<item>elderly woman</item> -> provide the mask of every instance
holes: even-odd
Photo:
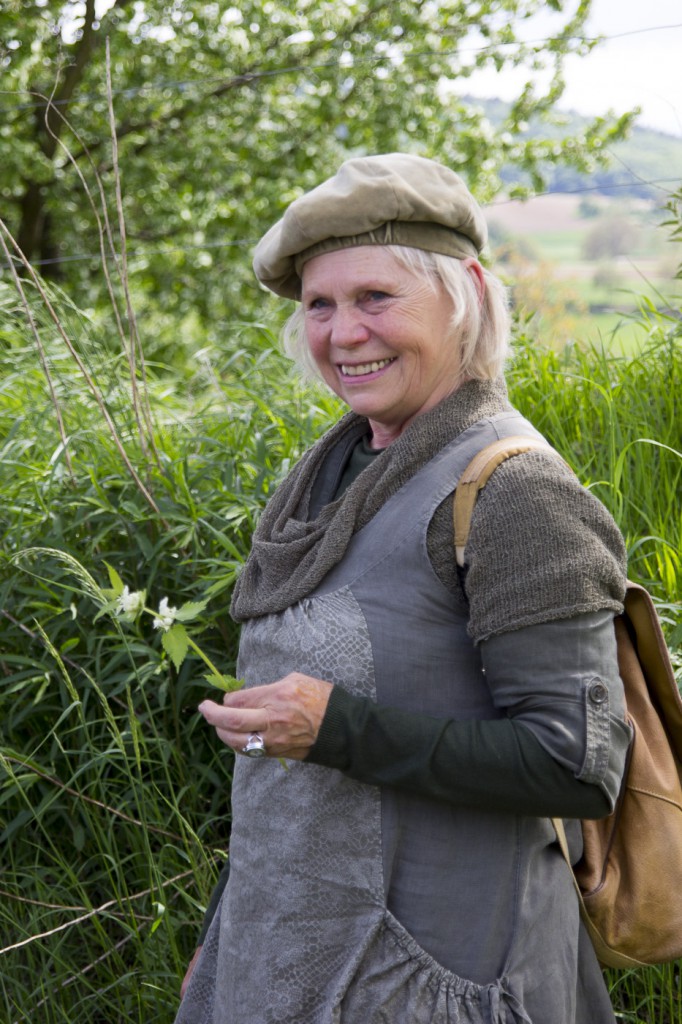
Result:
[[[288,343],[351,409],[301,460],[270,500],[253,538],[253,547],[235,592],[231,614],[243,624],[238,670],[247,687],[199,710],[236,753],[229,878],[208,916],[177,1020],[183,1024],[333,1024],[613,1024],[614,1016],[549,816],[566,817],[575,859],[581,854],[579,819],[608,815],[618,793],[629,737],[616,661],[613,616],[620,611],[625,582],[623,541],[608,513],[551,451],[520,454],[497,469],[475,507],[464,572],[458,574],[453,546],[452,499],[458,477],[473,455],[498,437],[537,433],[509,404],[501,374],[509,336],[503,288],[476,260],[487,238],[482,213],[458,175],[429,159],[397,154],[348,160],[332,178],[294,202],[256,248],[254,267],[259,280],[277,294],[301,301],[287,328]]]

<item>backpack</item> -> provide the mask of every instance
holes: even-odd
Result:
[[[562,820],[552,819],[559,845],[571,871],[581,907],[581,914],[601,964],[613,967],[633,967],[667,962],[682,957],[682,701],[653,601],[645,588],[628,581],[623,613],[615,618],[619,670],[624,686],[628,719],[633,731],[624,777],[614,811],[602,820],[582,820],[583,855],[575,865],[571,864]],[[478,494],[496,467],[511,456],[535,449],[554,451],[545,443],[520,436],[496,441],[477,454],[461,476],[456,489],[453,510],[457,564],[462,568],[472,513]]]

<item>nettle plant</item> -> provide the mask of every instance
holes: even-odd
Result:
[[[202,660],[209,671],[204,677],[209,684],[225,692],[239,690],[245,682],[220,671],[195,639],[201,616],[209,603],[208,599],[186,602],[178,607],[171,606],[169,597],[162,597],[156,610],[147,606],[147,589],[131,590],[118,573],[109,563],[104,562],[109,576],[110,588],[101,587],[91,573],[73,556],[61,550],[45,547],[31,547],[18,553],[11,561],[38,580],[54,582],[34,565],[47,560],[62,567],[77,583],[77,590],[95,603],[99,607],[93,619],[93,624],[104,616],[109,616],[114,623],[119,634],[123,635],[123,625],[138,626],[143,616],[152,616],[152,628],[161,632],[163,650],[178,672],[189,653],[193,652]],[[77,613],[73,602],[70,610],[74,618]],[[193,636],[187,628],[190,624],[194,625]],[[41,629],[41,635],[47,638]]]
[[[157,610],[147,607],[147,589],[131,591],[114,568],[105,562],[111,586],[100,591],[103,601],[94,621],[108,613],[121,622],[134,624],[144,615],[152,616],[152,627],[162,632],[162,647],[178,672],[190,650],[200,657],[210,671],[203,676],[209,684],[225,692],[231,692],[241,688],[245,683],[231,675],[220,672],[187,630],[186,625],[197,621],[207,606],[208,600],[186,602],[179,607],[171,606],[167,596],[161,599]]]

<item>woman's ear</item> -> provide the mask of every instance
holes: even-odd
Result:
[[[479,303],[479,307],[482,306],[486,288],[483,268],[475,258],[469,257],[463,261],[464,267],[471,277],[474,283],[478,298]]]

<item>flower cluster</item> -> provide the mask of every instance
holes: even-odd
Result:
[[[146,591],[130,591],[128,586],[126,585],[116,599],[115,609],[118,615],[126,621],[133,622],[145,608]]]
[[[177,612],[177,607],[169,607],[169,598],[163,597],[160,602],[157,616],[153,619],[153,628],[160,629],[167,633],[170,630],[174,623]]]
[[[135,623],[144,614],[153,616],[153,628],[160,631],[163,650],[178,672],[190,651],[199,657],[210,671],[204,677],[211,685],[227,692],[242,687],[243,681],[219,671],[186,628],[187,624],[193,624],[195,631],[208,602],[204,600],[186,602],[179,607],[171,606],[168,597],[161,598],[157,612],[146,606],[146,590],[131,591],[112,566],[107,565],[111,587],[100,591],[104,602],[97,615],[109,614],[126,623]]]

